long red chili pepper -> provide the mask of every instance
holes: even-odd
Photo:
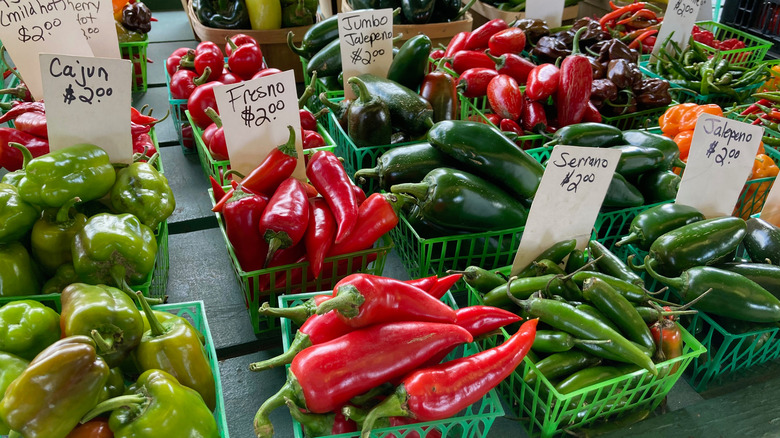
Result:
[[[524,50],[526,43],[526,37],[525,33],[522,29],[515,27],[511,27],[498,32],[490,37],[488,44],[489,50],[491,54],[498,56],[509,53],[515,54],[519,54]]]
[[[452,274],[447,276],[437,279],[436,284],[427,291],[427,293],[435,298],[440,299],[449,291],[454,284],[462,278],[462,274]]]
[[[519,120],[522,115],[522,93],[516,80],[507,75],[500,74],[488,84],[487,95],[490,106],[496,114],[505,119]]]
[[[352,188],[352,183],[343,166],[336,156],[330,151],[317,151],[311,157],[306,170],[306,174],[312,184],[328,203],[338,225],[338,229],[334,241],[336,245],[342,243],[350,234],[357,222],[358,216],[358,208],[356,196]]]
[[[772,102],[764,98],[763,98],[747,107],[744,111],[740,113],[740,116],[745,116],[756,113],[761,112],[759,105],[770,105]]]
[[[464,49],[466,40],[467,40],[471,32],[460,32],[451,39],[446,48],[443,57],[448,59],[453,57],[455,53],[456,53]]]
[[[466,40],[464,47],[464,49],[469,50],[481,49],[488,48],[490,38],[497,33],[508,28],[507,23],[501,18],[491,20],[476,29],[473,30]]]
[[[310,203],[308,225],[305,233],[304,240],[309,261],[311,265],[311,270],[315,278],[318,277],[321,271],[324,259],[330,248],[333,243],[333,237],[337,229],[335,220],[326,201],[321,198],[310,198]]]
[[[209,175],[210,184],[212,189],[214,199],[217,200],[221,199],[226,193],[224,189],[216,180],[212,175]]]
[[[556,93],[556,101],[558,128],[581,122],[590,99],[591,89],[593,79],[592,68],[589,60],[586,56],[579,54],[579,41],[586,28],[582,27],[574,36],[572,54],[566,57],[561,64],[560,85]]]
[[[15,128],[21,131],[43,138],[48,138],[47,126],[45,113],[34,111],[30,111],[19,115],[14,121]]]
[[[0,123],[4,123],[15,119],[22,114],[29,112],[34,112],[45,113],[45,106],[42,101],[26,102],[18,101],[14,101],[12,108],[0,117]]]
[[[587,122],[602,123],[602,116],[597,107],[590,101],[589,101],[585,112],[582,119],[582,122]]]
[[[646,4],[643,2],[637,2],[614,10],[604,15],[599,21],[599,23],[603,31],[607,31],[607,25],[611,22],[617,19],[621,16],[626,13],[634,12],[644,8]]]
[[[295,130],[290,126],[288,126],[290,136],[287,143],[283,144],[272,150],[266,158],[242,180],[242,185],[248,190],[254,193],[261,193],[271,196],[280,183],[291,176],[297,164],[298,155],[295,146]],[[214,207],[212,211],[219,211],[223,203],[221,199]],[[231,195],[230,191],[227,195]]]
[[[455,54],[452,59],[452,69],[460,75],[468,69],[477,68],[484,68],[495,69],[495,63],[488,56],[488,55],[480,51],[466,50],[462,50]]]
[[[306,191],[301,182],[294,178],[288,178],[280,184],[269,201],[260,221],[259,230],[268,244],[268,253],[266,257],[264,266],[268,266],[276,251],[297,245],[304,237],[309,219],[309,204]]]
[[[134,107],[131,107],[131,122],[134,123],[144,125],[153,125],[161,121],[156,118],[142,113]]]
[[[13,147],[8,143],[18,143],[26,147],[30,152],[33,158],[49,153],[49,145],[47,140],[12,128],[0,128],[0,166],[10,171],[15,171],[21,169],[24,162],[23,152]]]
[[[496,307],[477,305],[462,308],[456,311],[457,317],[456,324],[465,329],[475,337],[490,333],[499,328],[522,320],[522,318],[515,313],[502,309]]]
[[[480,352],[468,357],[452,360],[439,365],[415,371],[405,378],[394,394],[387,398],[370,411],[362,427],[361,438],[368,438],[376,420],[383,417],[400,416],[413,418],[419,421],[433,421],[449,418],[477,401],[515,370],[523,359],[533,343],[538,320],[534,319],[525,322],[511,338],[499,346]]]
[[[495,62],[498,73],[508,75],[515,79],[520,85],[525,85],[530,73],[536,66],[533,62],[516,54],[508,53],[496,58],[491,55],[489,55]]]
[[[641,42],[647,38],[654,35],[658,33],[658,30],[653,29],[645,31],[636,38],[629,43],[628,47],[632,49],[634,49],[638,48]]]
[[[457,89],[466,97],[472,98],[486,96],[488,85],[492,79],[498,76],[498,72],[492,67],[487,68],[483,67],[476,68],[470,68],[459,75]]]
[[[228,239],[233,247],[237,259],[242,270],[249,272],[257,270],[262,268],[268,245],[259,231],[260,219],[269,199],[263,195],[250,194],[240,189],[234,192],[221,210]]]
[[[133,139],[133,154],[142,154],[146,156],[151,158],[157,151],[155,146],[149,134],[140,134]]]
[[[374,193],[365,200],[358,209],[357,222],[348,239],[341,243],[336,243],[328,253],[328,257],[342,255],[364,250],[369,248],[384,235],[394,228],[399,223],[398,212],[405,201],[392,194],[386,194]]]
[[[452,323],[456,320],[456,312],[442,302],[423,291],[407,284],[399,280],[367,274],[352,274],[339,281],[334,288],[333,299],[329,300],[318,306],[317,314],[322,314],[335,310],[344,321],[349,325],[356,328],[378,323],[407,320]]]
[[[638,21],[644,22],[646,23],[651,20],[657,20],[657,15],[652,11],[648,9],[640,9],[632,15],[617,22],[618,25],[631,25],[633,22]]]
[[[432,287],[436,285],[438,281],[438,277],[434,275],[435,276],[423,277],[424,278],[406,280],[405,283],[409,284],[418,288],[424,291],[429,292]]]
[[[548,63],[534,67],[529,73],[526,84],[525,94],[527,98],[534,101],[538,101],[546,99],[558,90],[560,79],[560,69],[553,64]]]

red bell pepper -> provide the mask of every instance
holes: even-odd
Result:
[[[560,77],[560,69],[553,64],[548,63],[537,66],[530,71],[527,80],[525,94],[527,98],[533,101],[539,101],[544,100],[555,93],[559,87]]]
[[[519,83],[517,84],[525,85],[528,79],[529,73],[537,66],[532,62],[516,54],[509,53],[496,57],[491,54],[487,54],[495,63],[495,68],[499,74],[505,74],[515,79]]]
[[[530,349],[536,334],[537,319],[525,322],[513,336],[501,345],[475,354],[471,356],[450,361],[431,367],[417,370],[405,377],[394,393],[370,411],[362,427],[361,438],[368,438],[376,420],[383,417],[401,416],[410,417],[418,421],[436,421],[451,417],[477,401],[515,370]]]
[[[505,54],[519,54],[524,50],[526,43],[526,37],[525,33],[522,29],[515,27],[511,27],[498,32],[491,36],[488,42],[489,52],[494,55],[499,56]]]
[[[207,108],[206,113],[211,119],[216,128],[212,130],[208,144],[208,149],[210,153],[215,160],[229,160],[229,154],[226,143],[224,131],[220,117],[213,108]]]
[[[210,69],[207,81],[216,81],[222,73],[224,62],[224,58],[221,49],[213,43],[208,41],[204,41],[199,44],[195,50],[194,65],[195,70],[198,76],[203,75],[207,68]]]
[[[504,119],[519,120],[522,115],[522,99],[523,97],[518,84],[513,78],[507,75],[500,74],[489,83],[487,91],[487,97],[491,107],[496,114]]]
[[[502,19],[494,19],[487,22],[478,28],[473,30],[466,40],[464,47],[465,50],[472,50],[488,48],[490,38],[495,34],[508,28],[507,23]]]
[[[264,160],[243,179],[241,183],[244,188],[254,193],[261,193],[268,196],[272,195],[281,182],[290,177],[295,169],[298,157],[295,147],[295,131],[290,125],[288,128],[290,135],[288,142],[275,148]],[[212,211],[216,212],[221,210],[222,206],[232,192],[232,190],[213,207]]]
[[[457,89],[466,97],[471,98],[486,96],[487,92],[488,85],[492,79],[499,75],[492,65],[490,68],[486,68],[482,67],[469,69],[461,73],[458,79]]]
[[[325,257],[333,243],[333,238],[337,228],[335,220],[325,200],[321,198],[310,198],[310,203],[308,223],[304,238],[304,242],[313,275],[316,277],[320,274]]]
[[[370,248],[373,244],[397,225],[399,221],[397,212],[400,207],[401,202],[396,195],[374,193],[363,202],[358,209],[356,217],[356,224],[348,239],[333,246],[328,253],[328,257],[346,254],[364,250]],[[338,224],[338,216],[336,219]]]
[[[260,232],[268,244],[268,251],[264,267],[269,264],[277,250],[293,247],[303,240],[309,219],[309,204],[305,189],[300,181],[292,177],[283,181],[275,191],[261,217],[259,228]]]
[[[477,305],[462,308],[456,311],[457,317],[456,325],[465,328],[474,338],[490,333],[499,328],[522,320],[522,318],[514,313],[497,307]]]
[[[354,328],[358,328],[380,323],[399,321],[423,321],[447,323],[454,323],[456,319],[455,311],[442,302],[423,291],[398,280],[366,274],[352,274],[339,281],[334,288],[333,298],[319,305],[317,311],[319,315],[335,310],[343,321]]]
[[[480,51],[462,50],[455,54],[452,59],[452,69],[459,75],[469,69],[481,67],[482,68],[495,69],[495,64],[486,53]]]
[[[257,43],[250,43],[238,45],[228,38],[228,46],[232,48],[228,60],[228,65],[232,73],[245,80],[249,80],[258,72],[263,68],[263,55],[262,51]]]
[[[574,37],[572,54],[566,57],[561,64],[560,85],[556,91],[557,127],[559,128],[581,122],[587,108],[590,97],[593,78],[592,67],[588,58],[579,53],[579,43],[580,37],[587,29],[583,27],[577,31]]]
[[[172,99],[188,99],[194,90],[199,86],[207,82],[207,80],[211,73],[210,67],[207,67],[208,70],[201,75],[199,77],[196,72],[189,70],[178,70],[171,76],[170,83],[170,91]]]
[[[0,166],[10,171],[15,171],[21,169],[24,163],[23,153],[18,149],[8,143],[17,143],[26,147],[34,158],[49,153],[49,145],[47,140],[12,128],[0,128]]]
[[[338,224],[338,228],[334,242],[338,247],[350,234],[358,219],[358,208],[356,196],[352,188],[352,183],[343,166],[336,156],[330,151],[317,151],[311,157],[306,169],[306,175],[312,184],[327,202]]]
[[[221,210],[225,224],[226,234],[233,247],[236,257],[242,270],[248,272],[263,268],[264,259],[268,246],[259,229],[260,219],[268,201],[267,196],[252,194],[240,189],[233,192],[230,198]]]
[[[214,92],[214,88],[223,84],[216,82],[209,82],[195,88],[195,89],[189,97],[187,103],[187,107],[194,122],[199,128],[203,129],[210,125],[212,120],[206,113],[206,108],[212,108],[219,113]]]
[[[229,37],[225,45],[225,53],[229,58],[233,51],[234,45],[239,47],[245,44],[259,45],[256,39],[246,34],[238,33],[240,34],[235,34]]]

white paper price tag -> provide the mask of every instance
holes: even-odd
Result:
[[[338,14],[338,25],[341,53],[343,77],[346,98],[355,98],[352,88],[347,82],[350,77],[366,73],[370,73],[381,77],[385,77],[392,61],[393,18],[391,9],[381,9],[342,13]]]
[[[702,0],[698,15],[697,14],[696,22],[707,21],[713,21],[713,15],[712,2],[709,0]]]
[[[85,38],[86,38],[92,50],[94,56],[98,57],[113,58],[121,59],[115,21],[113,14],[113,6],[111,0],[68,0],[69,5],[73,7],[76,12],[77,21]]]
[[[215,87],[215,95],[223,127],[232,169],[246,175],[261,163],[273,149],[288,142],[289,137],[288,126],[292,126],[295,132],[295,143],[298,156],[298,163],[293,176],[305,181],[305,172],[295,78],[292,69],[284,72],[240,83]]]
[[[545,20],[550,28],[560,27],[562,23],[562,17],[565,4],[565,0],[530,0],[526,2],[526,18],[538,19]]]
[[[773,225],[780,227],[780,184],[773,184],[761,212],[760,217]]]
[[[66,0],[0,0],[0,38],[24,79],[26,85],[35,99],[43,99],[43,89],[38,54],[43,53],[56,53],[64,55],[85,56],[92,56],[93,53],[78,23],[75,7]]]
[[[533,201],[512,268],[512,275],[516,275],[546,249],[558,242],[569,239],[577,239],[577,248],[585,248],[591,236],[591,232],[612,179],[621,154],[621,150],[558,145],[552,151],[539,187]]]
[[[663,42],[672,34],[671,41],[676,42],[683,50],[687,47],[695,23],[699,14],[700,9],[705,0],[671,0],[668,3],[664,17],[664,20],[659,31],[653,51],[653,55],[657,54],[661,47]],[[671,44],[666,49],[671,50]]]
[[[90,143],[105,149],[113,162],[131,163],[133,154],[130,121],[131,93],[131,73],[132,65],[129,60],[71,56],[55,54],[40,54],[41,75],[44,85],[43,96],[46,103],[47,126],[50,146],[53,151],[79,143]]]
[[[675,203],[689,205],[698,209],[707,217],[730,216],[734,208],[746,180],[750,173],[763,131],[761,127],[703,113],[697,120],[686,168],[684,171]]]

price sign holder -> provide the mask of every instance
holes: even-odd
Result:
[[[688,161],[681,180],[676,202],[697,208],[707,217],[727,216],[731,215],[745,182],[751,171],[755,156],[763,134],[763,128],[745,123],[703,113],[698,119],[692,140]]]
[[[569,239],[577,238],[577,248],[584,249],[588,242],[604,198],[611,182],[621,154],[621,150],[558,145],[552,151],[539,187],[535,195],[512,268],[512,275],[516,275],[527,266],[540,254],[555,243]]]
[[[69,3],[73,7],[76,12],[76,18],[83,34],[92,50],[94,56],[100,57],[121,59],[115,21],[113,14],[113,6],[111,0],[70,0]]]
[[[771,188],[761,212],[760,217],[773,225],[780,227],[780,184],[775,182]]]
[[[562,23],[562,19],[565,2],[564,0],[530,0],[526,2],[526,18],[529,18],[545,20],[551,28],[560,27]]]
[[[44,82],[43,96],[46,103],[47,125],[50,147],[53,151],[81,143],[91,143],[106,150],[112,162],[131,163],[133,154],[130,124],[131,86],[130,82],[132,65],[129,60],[71,56],[56,54],[40,54],[41,76]]]
[[[77,56],[93,56],[93,53],[78,23],[75,9],[64,0],[0,0],[0,38],[25,81],[26,85],[35,99],[42,99],[44,95],[39,60],[39,53],[54,53]]]
[[[668,2],[664,17],[664,20],[657,36],[657,44],[655,44],[652,54],[655,59],[663,43],[671,36],[671,41],[675,42],[684,50],[688,45],[693,28],[699,14],[700,9],[706,0],[672,0]],[[673,50],[670,43],[666,50]]]
[[[295,145],[298,156],[298,162],[293,177],[306,181],[296,86],[293,69],[284,72],[240,83],[215,87],[215,95],[223,127],[232,169],[246,175],[261,163],[273,149],[288,142],[289,137],[288,125],[293,127],[296,136]]]
[[[338,26],[340,43],[345,97],[354,99],[355,95],[347,79],[367,72],[381,77],[385,77],[392,61],[393,16],[392,9],[381,9],[377,10],[366,10],[355,12],[347,12],[338,14]]]

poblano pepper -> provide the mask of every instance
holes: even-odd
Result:
[[[62,308],[60,323],[65,336],[81,335],[93,338],[95,342],[98,353],[112,369],[120,365],[130,351],[137,347],[143,334],[143,321],[133,299],[125,292],[119,289],[101,284],[96,286],[82,283],[74,283],[64,289],[61,296]]]
[[[31,362],[29,366],[7,389],[4,397],[0,402],[0,418],[13,430],[18,432],[25,438],[65,438],[87,412],[98,403],[109,375],[109,368],[97,354],[92,339],[82,336],[61,339],[44,350]]]
[[[244,2],[240,0],[193,0],[193,8],[201,23],[207,26],[223,29],[251,29],[250,24],[248,11]]]
[[[27,367],[29,363],[28,361],[12,354],[0,351],[0,399],[2,399],[6,389]],[[7,435],[10,431],[7,425],[4,424],[0,417],[0,435]]]
[[[10,184],[0,183],[0,244],[13,242],[24,236],[31,228],[40,214],[39,210],[34,206],[22,200],[18,192],[17,188]]]
[[[31,238],[31,244],[32,254],[47,274],[51,275],[55,273],[59,267],[72,261],[72,254],[71,247],[75,234],[83,228],[87,221],[86,215],[76,212],[72,209],[75,203],[79,202],[80,198],[73,198],[58,209],[46,209],[41,218],[36,221],[32,229]]]
[[[160,173],[154,168],[153,163],[160,156],[156,154],[147,162],[136,162],[118,171],[116,181],[111,190],[110,195],[111,203],[116,212],[133,214],[145,225],[155,231],[159,224],[170,216],[175,209],[175,202],[173,193],[165,176]]]
[[[8,303],[0,308],[0,351],[14,354],[28,360],[32,359],[39,353],[60,338],[59,316],[56,311],[36,301],[30,300],[21,300]]]
[[[116,173],[106,152],[97,146],[89,144],[79,144],[51,152],[31,160],[25,168],[25,175],[19,182],[19,192],[23,200],[32,204],[48,207],[60,207],[74,197],[79,197],[84,202],[100,198],[109,192],[116,179]]]
[[[101,402],[84,417],[84,422],[104,412],[112,411],[109,421],[110,428],[114,433],[114,438],[158,438],[162,436],[216,438],[220,436],[215,419],[197,392],[179,383],[175,377],[161,370],[148,370],[141,375],[136,382],[127,389],[125,395]]]
[[[14,242],[0,246],[0,297],[31,295],[40,293],[41,288],[34,263],[27,250],[20,242]]]
[[[157,249],[157,243],[151,229],[140,222],[138,218],[130,214],[98,214],[89,219],[83,229],[76,234],[72,246],[73,265],[82,282],[90,284],[116,284],[115,276],[123,277],[130,284],[140,284],[154,268]]]

